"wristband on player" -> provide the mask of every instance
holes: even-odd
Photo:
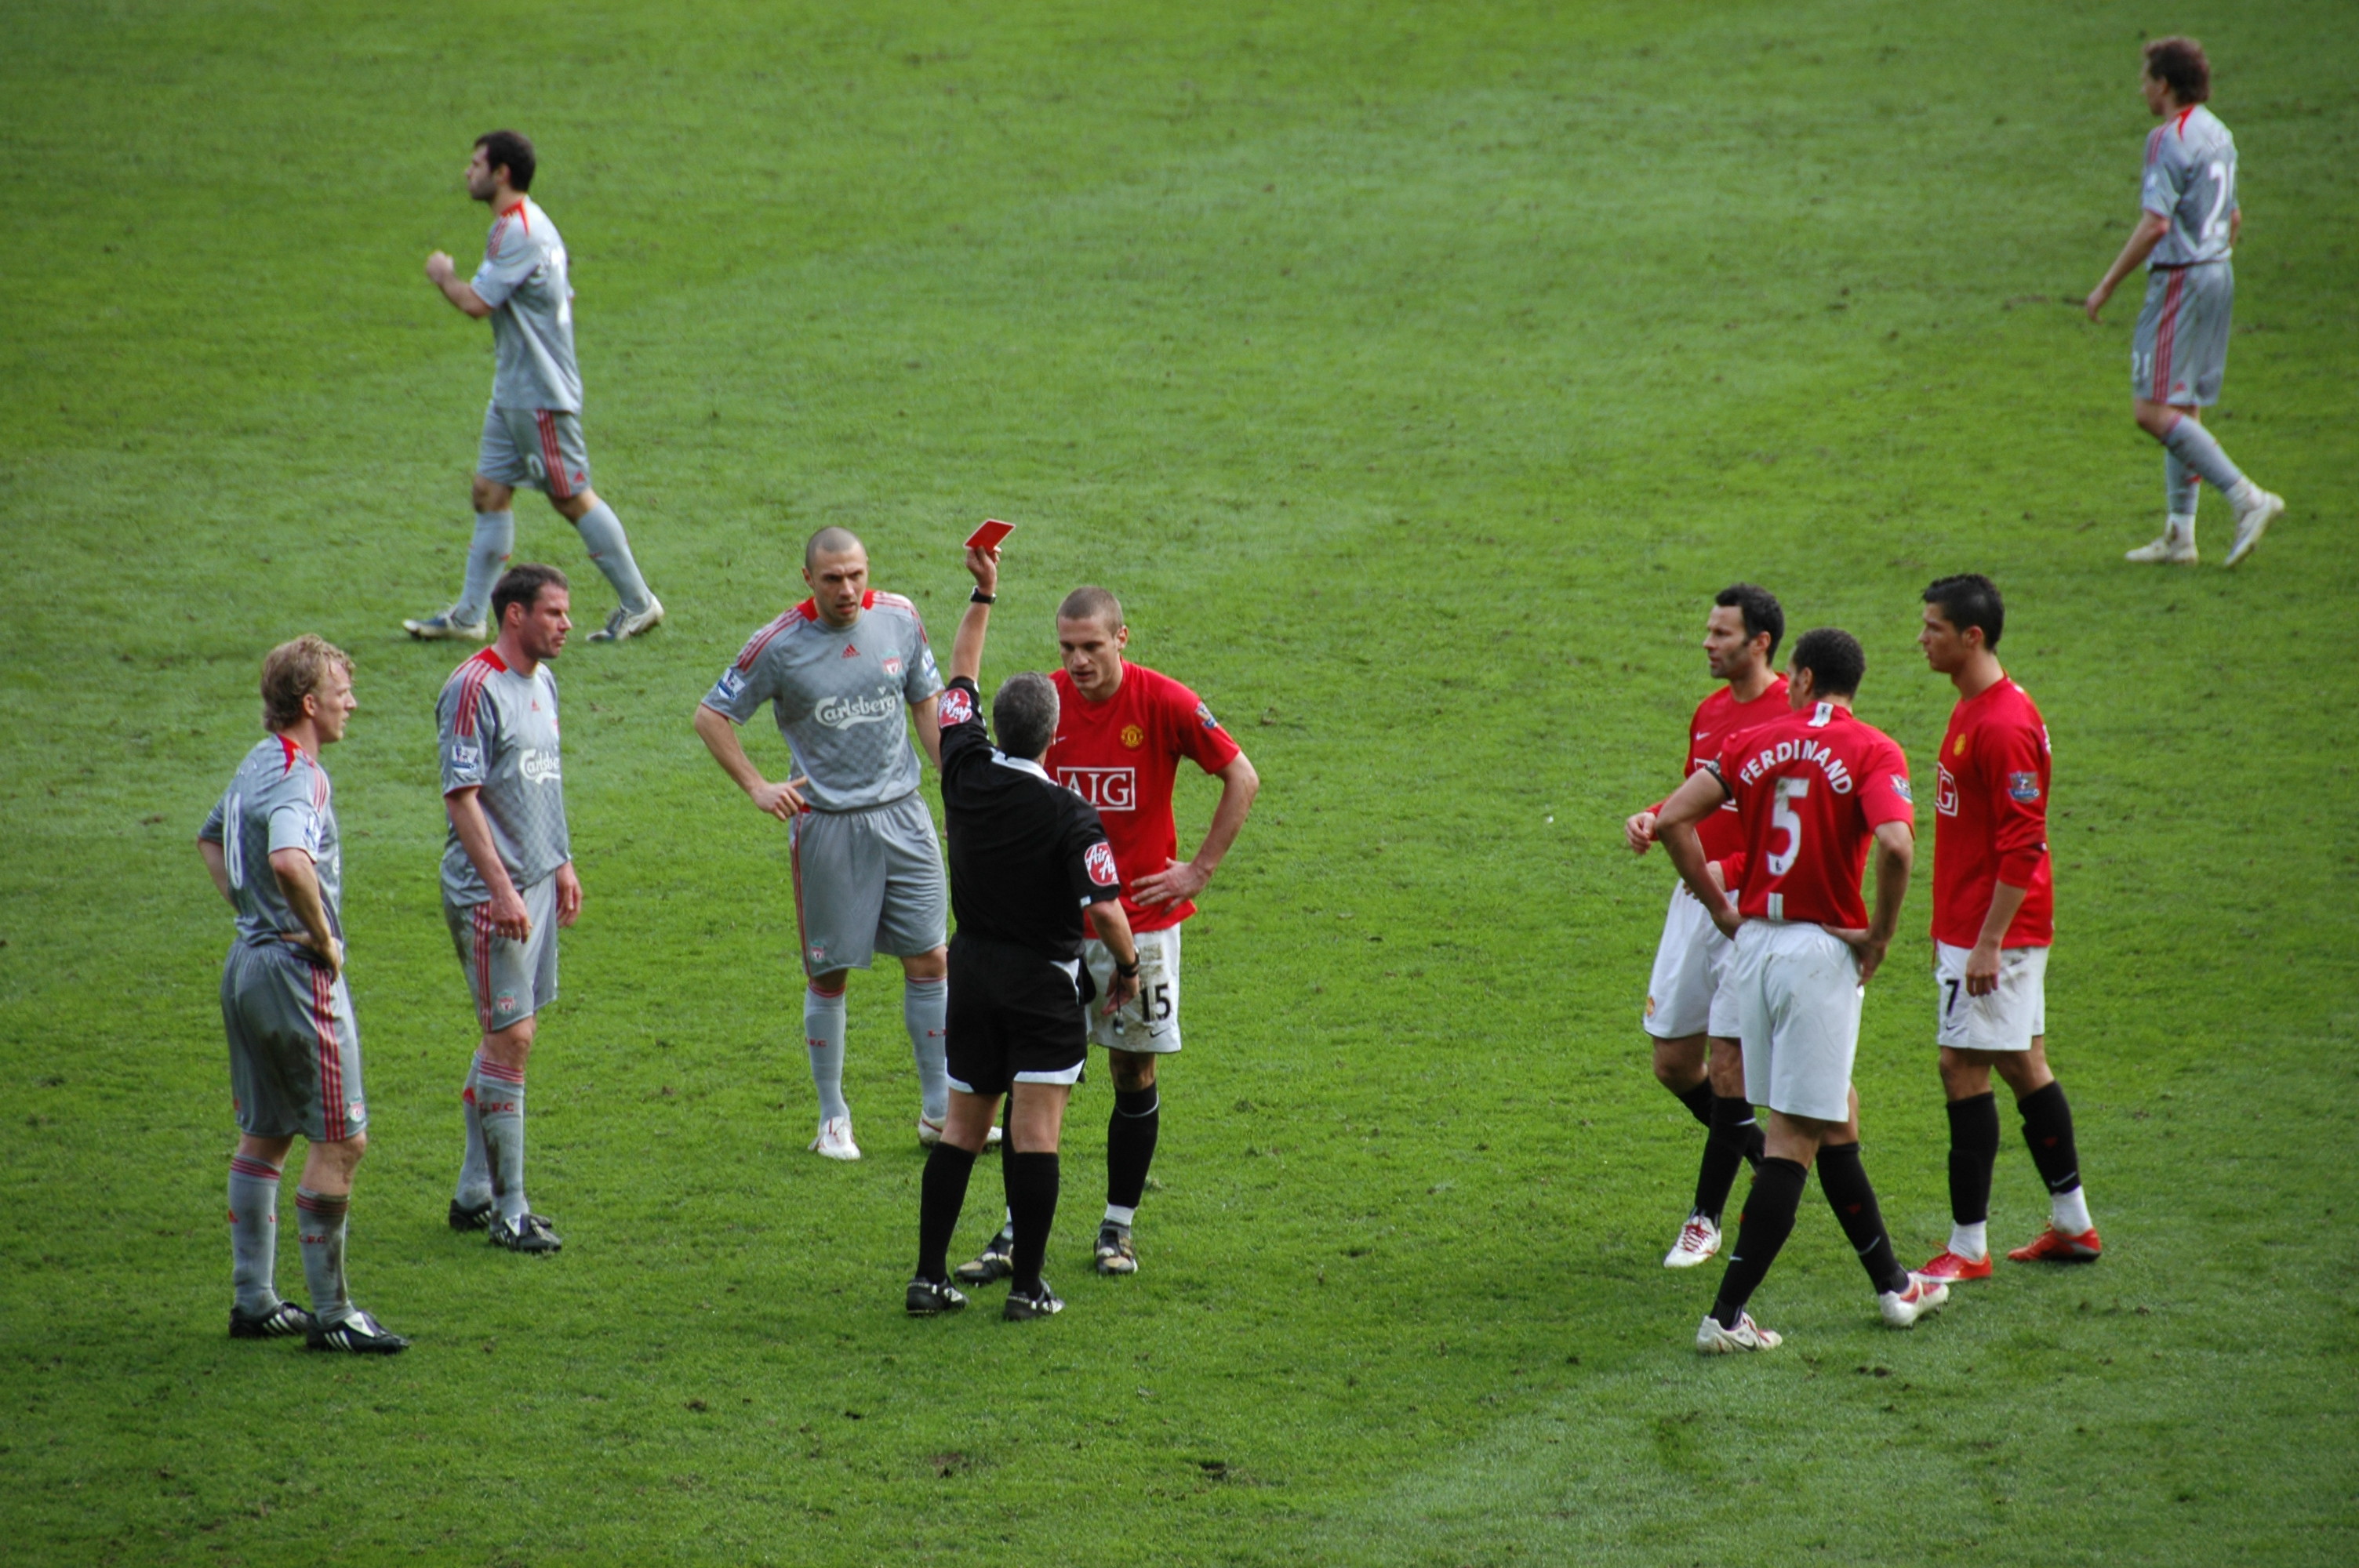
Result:
[[[1139,972],[1139,964],[1135,960],[1126,964],[1117,961],[1114,966],[1114,972],[1118,977],[1125,979],[1136,979]]]
[[[978,588],[971,592],[969,602],[979,605],[989,606],[995,603],[995,594],[987,593]]]

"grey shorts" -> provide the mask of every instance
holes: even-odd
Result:
[[[358,1033],[347,986],[285,943],[240,943],[228,956],[222,980],[221,1001],[229,1051],[234,1112],[241,1132],[258,1138],[304,1137],[315,1142],[339,1141],[365,1130],[366,1118]]]
[[[495,1033],[536,1014],[558,996],[559,978],[556,881],[553,873],[520,892],[530,923],[530,935],[519,942],[495,932],[488,918],[488,903],[456,905],[445,898],[443,911],[484,1031]]]
[[[868,969],[877,950],[901,957],[923,955],[945,945],[947,923],[947,885],[939,838],[922,796],[914,792],[899,800],[864,810],[804,813],[793,819],[791,838],[792,873],[801,954],[808,977],[850,968]]]
[[[481,437],[476,472],[483,478],[512,488],[524,487],[540,491],[554,500],[565,500],[591,489],[590,467],[578,413],[507,407],[491,404],[487,408]]]
[[[2134,339],[2131,372],[2135,397],[2180,406],[2209,406],[2219,400],[2229,341],[2234,290],[2232,264],[2224,261],[2151,270]]]

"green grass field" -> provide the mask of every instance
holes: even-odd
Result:
[[[0,1558],[13,1563],[2345,1563],[2359,1556],[2358,838],[2346,646],[2359,613],[2351,366],[2359,362],[2359,21],[2345,5],[12,5],[0,54]],[[955,541],[985,514],[1017,520],[986,677],[1052,661],[1051,605],[1082,579],[1124,593],[1139,658],[1196,685],[1254,756],[1266,791],[1189,936],[1188,1020],[1132,1281],[1089,1276],[1107,1087],[1077,1097],[1051,1275],[1071,1304],[1054,1325],[904,1318],[920,1165],[897,977],[855,981],[849,1087],[868,1159],[813,1159],[783,833],[727,786],[688,728],[696,700],[749,630],[803,595],[792,568],[810,528],[846,523],[944,638],[964,590]],[[1700,1140],[1649,1074],[1636,1017],[1669,873],[1619,849],[1619,819],[1675,778],[1709,593],[1747,577],[1869,647],[1862,714],[1925,758],[1951,701],[1912,647],[1921,585],[1954,569],[1989,570],[2013,601],[2003,654],[2053,726],[2060,941],[2050,974],[2051,1054],[2073,1099],[2105,1260],[2070,1274],[2009,1268],[1913,1336],[1887,1334],[1816,1192],[1756,1308],[1788,1348],[1734,1365],[1688,1348],[1719,1270],[1665,1274]],[[476,254],[485,222],[457,178],[476,134],[527,128],[573,259],[592,460],[673,620],[643,643],[567,652],[568,786],[587,903],[533,1065],[532,1194],[570,1245],[537,1264],[444,1228],[472,1018],[439,915],[432,697],[457,654],[397,632],[456,589],[490,346],[419,276],[429,249]],[[215,987],[229,929],[190,839],[255,729],[261,653],[305,629],[352,650],[362,706],[335,771],[373,1128],[350,1244],[356,1296],[418,1346],[369,1365],[225,1339],[227,1097]],[[2159,456],[2127,417],[2133,283],[2095,327],[2076,311],[2136,214],[2140,30],[2202,36],[2243,158],[2238,331],[2216,431],[2292,509],[2247,568],[2224,574],[2225,513],[2207,493],[2198,570],[2124,567],[2160,522]],[[1870,989],[1859,1069],[1869,1164],[1905,1260],[1938,1250],[1949,1223],[1928,981],[1912,948]],[[524,496],[517,554],[566,566],[592,624],[611,602],[568,527]],[[2010,1115],[1992,1237],[2011,1246],[2045,1217]],[[962,1248],[996,1212],[987,1160]],[[1182,790],[1183,841],[1211,809],[1200,780]]]

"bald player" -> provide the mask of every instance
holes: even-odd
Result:
[[[871,588],[865,546],[850,530],[831,526],[807,541],[802,575],[811,596],[756,631],[702,700],[694,729],[718,763],[759,810],[788,825],[800,953],[807,978],[803,1026],[821,1109],[811,1152],[843,1162],[861,1158],[842,1087],[848,971],[869,968],[879,949],[899,959],[905,974],[904,1018],[921,1086],[919,1141],[929,1148],[940,1141],[950,1105],[945,1051],[947,887],[939,837],[919,790],[919,767],[909,725],[939,771],[941,747],[935,712],[943,683],[919,613],[909,600]],[[767,702],[789,750],[788,778],[772,783],[747,756],[736,730]]]

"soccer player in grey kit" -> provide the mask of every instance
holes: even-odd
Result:
[[[2201,47],[2192,39],[2174,36],[2146,44],[2142,90],[2150,112],[2164,121],[2147,138],[2140,218],[2119,254],[2083,304],[2093,322],[2121,281],[2143,261],[2150,262],[2148,285],[2132,344],[2132,387],[2136,423],[2166,448],[2167,522],[2162,536],[2126,554],[2133,563],[2191,564],[2197,560],[2194,526],[2199,479],[2212,481],[2234,512],[2235,535],[2224,564],[2233,568],[2252,552],[2286,503],[2246,479],[2201,422],[2201,409],[2219,400],[2234,292],[2231,255],[2242,224],[2235,192],[2237,153],[2228,128],[2207,108],[2211,70]]]
[[[945,1033],[948,894],[940,840],[919,788],[920,768],[908,733],[911,716],[927,755],[940,770],[941,742],[935,715],[943,682],[915,606],[905,598],[870,589],[865,547],[850,530],[820,529],[806,544],[804,576],[812,596],[757,631],[701,701],[693,727],[720,766],[761,810],[790,825],[793,891],[806,982],[804,1033],[821,1112],[811,1152],[844,1162],[861,1158],[842,1090],[848,970],[869,968],[878,949],[899,957],[905,975],[904,1020],[920,1080],[919,1142],[930,1148],[940,1141],[950,1106]],[[767,702],[790,749],[790,777],[772,784],[747,756],[736,730]]]
[[[229,1324],[234,1339],[305,1336],[311,1349],[388,1355],[408,1346],[350,1301],[344,1269],[346,1219],[354,1170],[366,1146],[366,1116],[357,1028],[342,971],[340,833],[321,751],[342,739],[354,708],[349,656],[313,634],[274,648],[265,662],[261,684],[266,737],[250,752],[198,833],[199,849],[212,881],[235,914],[236,938],[225,963],[220,992],[240,1138],[227,1182],[235,1293]],[[310,1314],[278,1297],[275,1284],[278,1193],[282,1165],[298,1131],[309,1143],[297,1198],[301,1261],[314,1308]]]
[[[583,895],[572,865],[563,802],[557,688],[547,664],[560,654],[571,625],[568,579],[553,567],[525,564],[505,573],[490,597],[499,628],[497,642],[462,663],[447,680],[437,704],[441,780],[450,827],[440,867],[445,917],[476,1007],[482,1034],[462,1096],[466,1137],[462,1172],[448,1218],[454,1230],[488,1229],[491,1244],[526,1254],[553,1254],[562,1244],[547,1219],[530,1211],[524,1184],[525,1073],[539,1012],[558,993],[558,928],[574,924]]]
[[[620,602],[591,641],[623,641],[661,623],[666,612],[644,582],[616,514],[590,487],[590,467],[581,428],[582,390],[574,353],[569,259],[563,242],[545,212],[527,196],[538,161],[529,139],[505,129],[478,137],[465,177],[469,195],[495,210],[483,263],[471,280],[460,280],[450,255],[438,250],[426,260],[426,276],[458,310],[493,324],[495,351],[495,387],[484,423],[473,490],[475,525],[461,599],[443,613],[403,622],[416,638],[485,640],[484,602],[514,547],[513,492],[520,485],[542,491],[579,533],[587,552],[615,589]]]

